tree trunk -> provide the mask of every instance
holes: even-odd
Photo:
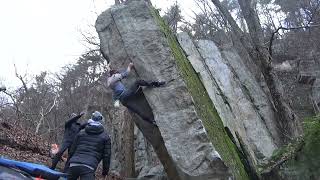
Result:
[[[40,127],[42,123],[44,120],[44,114],[43,109],[41,106],[41,110],[39,114],[40,114],[40,118],[38,122],[36,127],[35,134],[38,134],[39,132]]]
[[[263,31],[261,27],[259,18],[257,13],[255,9],[256,5],[256,2],[251,0],[238,0],[241,9],[247,24],[252,42],[254,46],[254,48],[257,52],[258,58],[257,60],[260,61],[260,68],[264,76],[268,87],[271,93],[272,99],[275,106],[278,119],[278,124],[282,133],[285,142],[300,135],[302,132],[301,123],[296,115],[285,101],[283,90],[281,86],[281,83],[276,74],[272,70],[271,61],[271,57],[267,49],[264,45],[264,36]]]
[[[227,7],[226,7],[222,4],[221,4],[220,0],[211,0],[212,3],[217,7],[231,27],[232,31],[234,32],[235,36],[239,38],[239,39],[243,45],[248,51],[248,52],[252,59],[255,59],[251,57],[254,56],[250,53],[250,49],[252,49],[252,43],[248,37],[246,35],[241,29],[236,22],[229,11],[228,11]]]
[[[211,0],[212,3],[217,7],[224,17],[227,22],[228,22],[236,36],[240,38],[240,39],[244,38],[244,34],[242,30],[239,27],[234,19],[231,15],[228,10],[225,6],[221,4],[220,0]],[[248,44],[248,42],[247,41],[244,45]]]
[[[245,65],[246,65],[257,80],[259,82],[263,81],[261,78],[261,73],[260,66],[259,62],[255,61],[254,63],[254,59],[255,60],[257,55],[253,52],[253,46],[251,41],[249,37],[241,29],[236,22],[229,11],[228,10],[223,4],[221,4],[220,0],[211,0],[212,3],[216,6],[223,16],[224,18],[231,27],[231,29],[234,35],[233,37],[234,45],[236,48],[238,52],[243,58]]]

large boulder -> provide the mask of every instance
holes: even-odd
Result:
[[[274,113],[267,97],[254,77],[242,62],[242,60],[236,52],[230,48],[220,51],[213,41],[203,40],[193,42],[187,33],[179,33],[178,39],[195,70],[199,74],[204,85],[220,116],[223,121],[225,126],[229,129],[237,143],[239,148],[243,151],[252,164],[253,167],[270,157],[277,146],[276,140],[280,141],[275,122]]]
[[[122,4],[115,6],[104,12],[99,16],[96,22],[96,29],[99,35],[102,53],[109,59],[113,67],[119,68],[125,66],[131,61],[135,64],[135,74],[134,78],[139,78],[147,80],[160,80],[168,82],[164,87],[153,89],[145,89],[141,95],[137,99],[139,106],[144,106],[145,113],[151,113],[158,125],[158,128],[138,119],[134,119],[137,126],[152,145],[159,158],[162,163],[167,174],[170,179],[224,179],[229,177],[229,172],[209,139],[206,131],[201,120],[195,110],[194,103],[186,85],[178,70],[173,56],[168,43],[151,13],[150,8],[144,1],[130,1],[126,4]],[[128,84],[133,83],[129,78]]]

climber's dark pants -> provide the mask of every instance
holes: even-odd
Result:
[[[127,90],[126,90],[121,94],[120,99],[121,101],[121,99],[125,99],[130,98],[130,97],[135,95],[142,86],[150,87],[151,85],[152,84],[144,80],[138,80]]]
[[[66,162],[64,168],[63,172],[66,173],[68,170],[70,165],[70,161],[69,163],[71,157],[69,155],[69,150],[68,153],[68,157]]]
[[[80,177],[81,180],[94,180],[95,178],[94,174],[94,170],[91,169],[87,167],[81,166],[73,166],[68,169],[68,180],[76,180]]]
[[[62,143],[61,148],[59,148],[59,151],[55,155],[52,160],[52,164],[51,169],[55,169],[62,156],[65,151],[66,150],[71,146],[72,142],[70,143]],[[67,160],[65,168],[67,168],[68,161]]]
[[[152,86],[151,83],[148,82],[144,80],[137,80],[129,89],[124,91],[121,95],[119,100],[120,100],[123,105],[127,107],[127,108],[141,117],[142,119],[151,123],[154,123],[154,120],[151,118],[145,115],[144,114],[141,108],[139,110],[139,105],[134,103],[132,100],[142,86],[146,86],[148,87]]]

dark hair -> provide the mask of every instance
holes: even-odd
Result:
[[[109,75],[111,76],[117,73],[120,73],[116,70],[110,70]]]

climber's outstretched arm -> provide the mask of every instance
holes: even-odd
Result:
[[[108,87],[113,84],[127,77],[131,71],[133,66],[133,63],[129,63],[129,64],[126,70],[112,75],[108,77],[107,84]]]
[[[133,67],[134,66],[132,62],[130,63],[129,64],[126,70],[121,72],[120,71],[121,77],[121,79],[126,78],[129,74],[131,71]]]
[[[127,68],[127,73],[129,74],[134,65],[132,62],[130,62]]]

